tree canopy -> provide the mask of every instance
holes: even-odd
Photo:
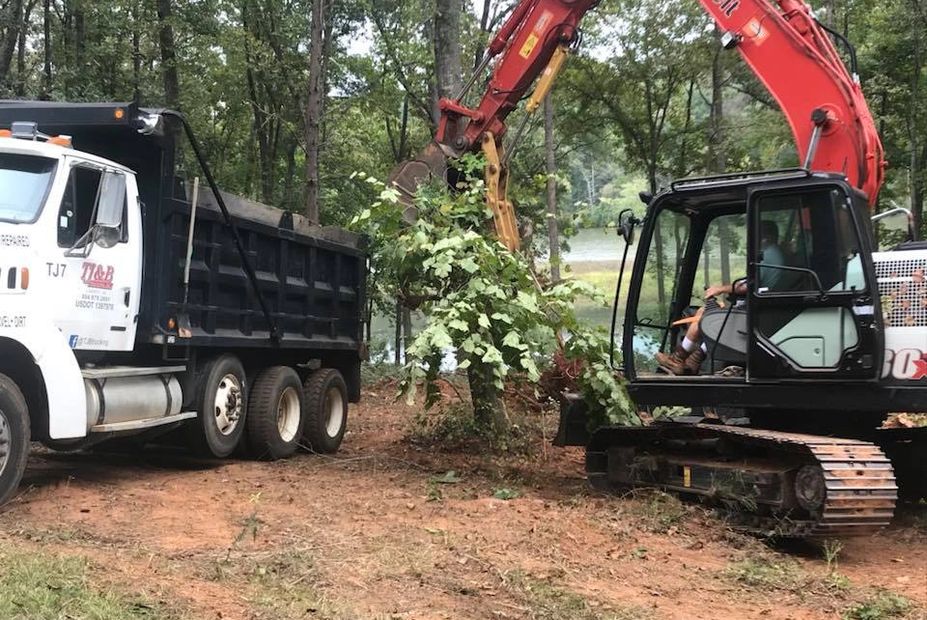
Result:
[[[318,121],[318,191],[323,223],[346,223],[370,202],[369,188],[346,181],[354,170],[385,178],[391,168],[427,143],[434,129],[439,73],[454,82],[458,66],[468,74],[489,37],[512,8],[513,0],[186,0],[0,0],[0,97],[72,100],[134,100],[146,105],[179,107],[192,119],[223,187],[287,209],[304,209],[313,135],[306,128]],[[720,50],[713,28],[695,0],[608,0],[584,22],[583,45],[555,90],[561,213],[587,213],[595,223],[606,223],[617,211],[630,182],[657,189],[676,177],[717,171],[766,168],[796,163],[794,146],[775,105],[735,54]],[[924,54],[927,11],[920,1],[828,0],[816,8],[824,20],[858,46],[862,83],[884,139],[891,165],[882,204],[896,202],[922,212],[927,161]],[[521,211],[541,213],[544,187],[535,178],[546,173],[540,118],[512,163]],[[323,38],[317,67],[324,96],[310,115],[312,33]],[[455,29],[460,46],[439,45]],[[323,19],[312,26],[316,8]]]

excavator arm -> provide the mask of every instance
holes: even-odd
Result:
[[[725,48],[736,48],[776,100],[789,122],[803,167],[816,171],[839,172],[868,196],[870,206],[874,206],[883,183],[885,164],[881,142],[854,69],[849,72],[831,40],[832,34],[816,20],[804,0],[698,0],[719,26]],[[490,44],[479,67],[457,97],[439,101],[441,116],[434,144],[427,148],[418,159],[400,166],[390,178],[401,193],[409,199],[421,178],[445,170],[445,159],[481,149],[487,159],[486,177],[487,199],[500,240],[513,251],[520,245],[513,207],[506,197],[508,167],[502,140],[508,129],[505,121],[536,81],[538,85],[526,104],[527,115],[513,142],[517,144],[528,119],[549,92],[571,48],[578,41],[580,20],[601,0],[521,0]],[[483,96],[475,107],[465,106],[463,99],[492,62],[496,61]]]

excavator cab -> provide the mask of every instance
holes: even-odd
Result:
[[[622,344],[623,368],[633,398],[640,405],[762,407],[774,392],[781,407],[785,398],[797,405],[842,383],[876,382],[880,379],[884,346],[877,282],[872,258],[873,244],[867,201],[840,176],[793,170],[740,176],[727,176],[678,182],[650,202],[641,230],[627,298]],[[668,374],[657,362],[657,352],[671,352],[680,344],[694,321],[700,326],[698,343],[705,357],[696,373]],[[707,287],[732,283],[735,293],[723,299],[704,300]]]

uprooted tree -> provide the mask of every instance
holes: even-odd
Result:
[[[505,381],[517,373],[536,383],[559,350],[558,359],[578,360],[579,375],[576,382],[601,422],[636,423],[637,419],[620,379],[609,366],[607,337],[580,324],[573,310],[578,297],[602,298],[601,293],[591,285],[574,279],[547,284],[535,276],[527,259],[506,249],[489,233],[491,214],[483,201],[483,181],[471,181],[452,191],[438,183],[420,188],[415,200],[416,216],[412,222],[406,221],[396,191],[373,179],[358,175],[379,190],[379,199],[354,220],[371,238],[372,269],[378,294],[395,299],[425,315],[427,324],[408,348],[402,383],[403,390],[411,399],[420,385],[424,384],[426,408],[434,405],[440,393],[437,384],[445,358],[456,355],[456,367],[467,372],[475,420],[480,427],[498,434],[509,430],[510,423],[502,397]],[[461,164],[472,171],[483,165],[476,157],[465,157]]]

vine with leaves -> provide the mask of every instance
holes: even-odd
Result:
[[[461,184],[454,192],[438,182],[420,187],[414,202],[415,218],[404,217],[398,192],[375,179],[359,173],[355,178],[372,185],[379,198],[355,218],[352,225],[368,235],[376,293],[418,311],[426,317],[426,324],[409,346],[400,386],[410,400],[423,385],[426,408],[438,402],[442,360],[451,353],[456,356],[457,368],[467,372],[476,423],[499,433],[508,429],[509,422],[501,396],[506,380],[518,374],[536,383],[557,352],[580,363],[582,370],[577,382],[597,423],[639,423],[621,378],[609,366],[607,336],[580,323],[574,311],[575,300],[585,296],[605,304],[603,294],[591,284],[571,279],[549,284],[535,274],[527,258],[509,251],[487,232],[492,214],[485,205],[483,181],[476,179]],[[466,174],[482,168],[482,160],[466,156],[460,163]]]

